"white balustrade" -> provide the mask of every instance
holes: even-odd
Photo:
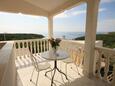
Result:
[[[14,41],[14,48],[15,54],[14,52],[15,55],[17,68],[24,67],[32,64],[32,62],[30,60],[30,52],[34,54],[33,55],[37,56],[38,54],[46,51],[49,49],[49,44],[48,39],[31,39],[29,40],[18,40]]]
[[[85,41],[77,40],[62,40],[60,44],[60,47],[58,48],[60,48],[67,51],[70,55],[71,54],[70,50],[71,48],[76,49],[80,52],[79,57],[80,55],[80,62],[81,60],[80,65],[83,65],[84,61],[84,54],[85,56],[84,51],[84,47]],[[103,45],[103,41],[99,40],[100,41],[96,41],[95,44],[97,46],[102,46]]]
[[[112,86],[115,86],[115,63],[113,66],[113,75]]]
[[[38,53],[43,52],[49,49],[48,46],[49,48],[48,44],[49,45],[48,39],[33,39],[29,40],[18,40],[14,42],[14,47],[16,56],[21,56],[30,54],[29,53],[29,48],[30,50],[33,54],[37,54]]]
[[[28,40],[18,40],[14,42],[14,47],[16,60],[18,57],[18,60],[21,60],[28,59],[28,62],[30,62],[30,60],[28,58],[30,54],[30,52],[37,56],[38,54],[46,51],[49,50],[49,45],[50,47],[48,40],[49,39],[32,39]],[[71,48],[76,49],[80,50],[81,53],[83,53],[78,56],[83,57],[84,57],[84,41],[80,41],[68,40],[62,40],[60,43],[60,47],[58,47],[66,51],[70,54],[72,54],[69,52]],[[83,58],[80,58],[80,65],[83,65]],[[102,44],[102,42],[97,42],[96,45],[98,45]],[[22,64],[24,62],[23,60]],[[18,62],[20,61],[16,61]]]
[[[97,47],[95,48],[96,50],[96,58],[97,56],[96,65],[96,77],[98,77],[103,80],[106,81],[111,84],[114,80],[115,82],[115,72],[114,74],[115,70],[115,67],[114,67],[115,63],[115,50],[107,48],[101,47]],[[114,70],[114,71],[113,73],[113,68]]]

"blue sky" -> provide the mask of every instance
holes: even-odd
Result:
[[[39,16],[35,16],[19,14],[8,13],[0,12],[0,32],[6,33],[10,32],[11,33],[38,33],[36,34],[43,33],[47,33],[48,29],[48,22],[47,18]],[[81,5],[66,11],[54,17],[54,32],[83,32],[85,31],[86,11],[86,4],[83,4]],[[99,9],[98,24],[97,31],[100,32],[106,32],[115,31],[115,0],[101,0],[100,6]]]

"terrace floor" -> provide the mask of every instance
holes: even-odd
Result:
[[[98,79],[92,78],[94,79],[89,79],[82,74],[82,68],[78,68],[81,75],[79,75],[74,64],[69,64],[68,67],[67,75],[69,79],[69,81],[66,80],[64,76],[57,72],[56,73],[54,80],[55,83],[54,86],[108,86],[107,84],[103,82]],[[18,74],[18,86],[35,86],[36,76],[37,76],[37,72],[34,72],[33,79],[32,83],[31,81],[30,83],[30,78],[33,68],[33,66],[28,66],[30,67],[21,68],[17,70]],[[50,86],[51,82],[51,73],[48,73],[48,77],[47,77],[44,75],[47,70],[43,70],[45,71],[41,71],[39,77],[38,82],[38,86]],[[58,66],[64,73],[65,69],[65,63],[61,62],[63,61],[58,61]],[[48,63],[52,64],[51,65],[51,69],[53,66],[53,62],[52,61]],[[72,70],[71,68],[72,66]]]

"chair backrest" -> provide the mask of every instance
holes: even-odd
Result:
[[[36,59],[33,55],[34,54],[30,53],[30,57],[32,62],[32,64],[37,70],[38,66],[37,63],[38,65],[38,63]]]
[[[71,58],[72,58],[74,63],[78,65],[82,65],[83,64],[83,60],[84,56],[83,49],[81,48],[76,48],[78,49],[74,48],[70,50],[71,54]]]
[[[30,53],[30,58],[32,62],[32,64],[38,72],[39,70],[39,66],[38,63],[39,65],[39,60],[37,59],[36,58],[29,49]]]

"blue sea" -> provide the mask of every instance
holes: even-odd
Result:
[[[85,36],[85,32],[54,32],[54,37],[57,38],[61,38],[70,39],[74,39],[80,37]],[[108,34],[105,32],[97,32],[97,34]],[[49,35],[45,33],[43,35],[47,37]]]
[[[83,36],[86,34],[83,32],[56,32],[55,34],[54,32],[54,37],[58,38],[56,37],[68,39],[72,39]]]

